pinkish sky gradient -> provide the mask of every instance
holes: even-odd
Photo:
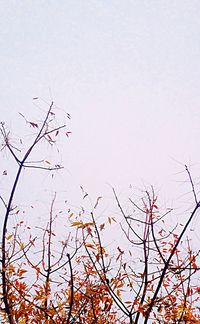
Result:
[[[160,190],[163,196],[174,203],[181,194],[190,191],[188,184],[183,187],[179,182],[181,176],[175,173],[185,170],[183,166],[174,160],[191,165],[196,178],[199,174],[200,166],[199,144],[200,134],[200,2],[192,0],[188,1],[123,0],[97,1],[92,0],[42,1],[1,1],[0,14],[0,38],[1,58],[0,63],[1,119],[9,121],[10,127],[18,129],[18,111],[30,117],[37,115],[39,111],[31,99],[36,96],[49,102],[53,98],[57,106],[70,113],[73,118],[68,127],[73,133],[70,140],[61,144],[61,159],[67,170],[57,177],[58,187],[76,200],[76,190],[81,185],[94,197],[100,194],[111,195],[109,185],[115,186],[120,192],[130,185],[140,187],[151,184]],[[32,185],[39,188],[44,182],[46,175],[36,181],[34,174]],[[187,180],[187,176],[183,173],[180,180]],[[48,151],[47,158],[52,154]]]

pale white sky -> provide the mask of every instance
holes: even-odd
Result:
[[[110,189],[107,184],[113,185],[120,191],[131,185],[141,187],[145,183],[154,185],[172,198],[183,193],[181,186],[176,186],[175,181],[181,178],[175,174],[184,168],[173,160],[194,165],[194,175],[198,176],[200,165],[199,149],[200,123],[200,2],[192,0],[168,1],[115,0],[105,1],[84,0],[50,1],[2,1],[0,8],[0,54],[1,120],[7,120],[13,129],[18,127],[18,111],[28,116],[37,115],[39,111],[33,104],[32,98],[37,96],[50,102],[52,97],[57,105],[71,114],[72,118],[69,128],[72,132],[71,139],[61,144],[61,158],[67,170],[58,177],[59,188],[73,195],[75,187],[81,185],[92,195],[102,195]],[[190,188],[184,188],[185,192]]]

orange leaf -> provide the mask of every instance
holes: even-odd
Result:
[[[13,234],[11,234],[5,238],[8,240],[10,240],[13,236]]]
[[[104,223],[99,226],[101,232],[105,227],[105,224]]]
[[[71,226],[82,226],[83,224],[83,223],[79,221],[74,221],[76,222],[73,222]]]
[[[89,243],[86,243],[85,246],[90,248],[95,249],[94,245]]]

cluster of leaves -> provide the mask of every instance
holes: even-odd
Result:
[[[115,252],[111,258],[111,254],[102,243],[103,235],[100,233],[112,222],[109,217],[107,225],[103,224],[98,225],[92,212],[91,215],[91,222],[84,223],[81,221],[72,223],[82,229],[83,241],[90,263],[98,276],[100,281],[106,286],[112,299],[112,303],[124,317],[122,323],[138,323],[140,317],[143,316],[146,323],[150,317],[152,321],[164,320],[167,322],[190,321],[196,323],[199,321],[199,288],[198,283],[192,280],[198,272],[199,268],[197,261],[199,257],[199,253],[192,252],[189,244],[189,240],[186,240],[186,249],[180,240],[182,232],[175,227],[174,230],[167,231],[165,228],[165,218],[170,211],[161,215],[157,206],[154,191],[152,193],[146,192],[146,199],[142,198],[142,206],[139,206],[132,202],[139,212],[138,217],[126,216],[122,208],[118,198],[114,190],[116,200],[125,222],[119,224],[125,237],[124,240],[127,244],[124,250],[121,246],[116,246]],[[177,248],[180,241],[180,248]]]
[[[37,168],[50,171],[58,170],[63,167],[59,165],[50,168],[51,164],[47,161],[48,166],[32,164],[27,160],[42,139],[51,145],[56,145],[56,140],[65,125],[59,127],[55,123],[55,115],[52,102],[43,123],[39,123],[26,121],[37,133],[34,140],[22,158],[18,157],[10,140],[10,134],[2,123],[1,131],[4,142],[2,148],[9,150],[18,165],[18,170],[8,201],[1,197],[5,210],[5,214],[2,232],[1,259],[1,297],[0,311],[2,323],[18,324],[31,323],[85,323],[92,324],[113,323],[130,324],[150,321],[154,323],[199,323],[200,319],[199,312],[200,290],[198,282],[199,264],[199,252],[192,251],[189,238],[183,239],[185,233],[198,210],[200,205],[195,192],[191,176],[187,168],[195,200],[194,208],[186,223],[169,229],[166,220],[171,210],[163,212],[159,209],[156,195],[153,188],[145,192],[139,204],[129,199],[128,213],[125,211],[114,189],[113,194],[119,213],[118,219],[111,217],[100,220],[96,214],[102,197],[98,197],[92,212],[83,211],[79,214],[74,212],[69,215],[66,227],[66,240],[60,240],[59,235],[55,230],[56,216],[54,210],[56,199],[55,195],[50,206],[49,217],[46,227],[42,228],[40,237],[33,236],[34,230],[22,221],[15,224],[14,228],[9,228],[8,224],[11,214],[16,213],[12,206],[15,193],[21,174],[22,169],[31,168]],[[117,230],[118,236],[123,239],[112,245],[106,243],[107,231],[111,232],[113,227],[113,238]],[[25,229],[26,239],[21,235]],[[85,200],[88,195],[83,191]],[[68,136],[72,132],[63,132]]]

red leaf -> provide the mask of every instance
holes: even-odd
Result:
[[[66,136],[69,137],[69,134],[73,133],[70,131],[68,132],[66,132]]]
[[[34,123],[35,122],[30,122],[30,125],[34,128],[38,128],[38,124]]]

